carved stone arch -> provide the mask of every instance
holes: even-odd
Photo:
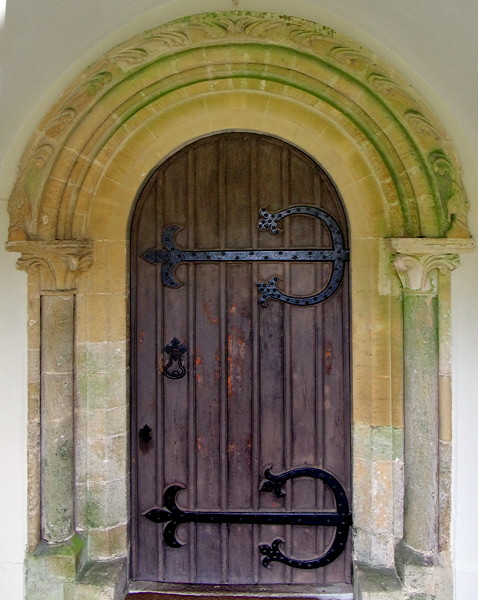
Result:
[[[296,105],[309,108],[311,115],[326,120],[336,132],[345,132],[350,146],[360,145],[360,152],[367,160],[371,173],[381,182],[383,210],[387,222],[383,234],[390,236],[466,236],[466,204],[456,158],[439,122],[410,86],[386,64],[358,44],[327,27],[297,19],[281,17],[272,14],[231,12],[199,15],[166,24],[139,35],[109,52],[78,77],[44,119],[23,156],[20,173],[10,203],[10,240],[28,239],[41,240],[88,236],[86,221],[78,222],[77,212],[94,202],[94,190],[108,166],[115,161],[116,153],[129,144],[135,133],[187,99],[201,98],[210,119],[214,112],[214,97],[234,90],[264,99],[263,116],[274,113],[274,105],[285,99]],[[160,136],[162,132],[154,130],[152,136]],[[316,126],[313,134],[321,135]]]
[[[455,153],[439,121],[408,83],[378,56],[327,27],[302,20],[263,13],[228,12],[193,16],[156,27],[114,48],[77,77],[40,124],[25,151],[10,203],[9,250],[23,253],[18,265],[29,272],[29,334],[30,338],[29,403],[29,551],[27,566],[28,598],[45,598],[77,590],[78,597],[123,599],[128,583],[124,558],[128,551],[128,443],[127,439],[128,381],[128,235],[130,218],[137,193],[151,171],[176,150],[198,138],[225,131],[252,131],[279,137],[308,153],[328,172],[342,196],[350,221],[352,270],[351,287],[354,414],[353,418],[355,598],[401,598],[415,594],[445,600],[451,596],[449,532],[450,378],[447,329],[449,272],[457,265],[457,254],[473,247],[467,228],[467,206]]]

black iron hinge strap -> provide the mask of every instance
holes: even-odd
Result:
[[[339,224],[331,215],[319,208],[305,205],[300,205],[271,213],[264,209],[260,209],[259,229],[264,231],[268,230],[274,234],[279,234],[279,223],[288,216],[299,215],[313,217],[325,224],[330,235],[332,243],[332,249],[300,248],[296,249],[268,250],[253,249],[245,250],[189,250],[178,248],[175,241],[176,233],[183,228],[178,225],[169,225],[164,228],[162,234],[163,248],[151,248],[142,253],[142,258],[152,264],[162,263],[161,274],[163,284],[174,289],[183,285],[175,276],[175,269],[180,263],[187,262],[241,261],[298,262],[332,262],[332,271],[327,284],[321,292],[306,297],[292,296],[280,292],[276,287],[277,277],[272,278],[269,282],[256,283],[260,295],[259,302],[263,306],[269,298],[296,305],[312,305],[326,300],[333,295],[340,285],[343,276],[344,264],[349,258],[349,251],[345,249],[344,240]]]
[[[261,544],[258,549],[264,556],[262,565],[267,566],[275,560],[292,567],[307,569],[324,566],[339,556],[344,549],[352,519],[344,489],[338,480],[329,473],[321,469],[309,467],[302,467],[275,476],[266,468],[260,490],[264,492],[271,492],[278,496],[284,496],[283,485],[287,480],[302,477],[310,477],[322,480],[331,491],[335,500],[337,512],[283,512],[209,511],[200,510],[189,511],[179,508],[176,501],[180,491],[187,487],[182,484],[174,484],[167,487],[163,495],[164,508],[155,507],[143,514],[146,518],[156,523],[166,523],[163,533],[164,542],[173,549],[183,546],[176,536],[178,527],[184,523],[216,523],[239,524],[323,526],[335,527],[335,535],[332,544],[322,556],[309,560],[301,560],[288,557],[279,550],[282,539],[275,539],[271,545]]]

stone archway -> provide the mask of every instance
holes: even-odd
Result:
[[[449,597],[450,576],[449,533],[450,379],[447,342],[448,274],[456,265],[458,253],[472,247],[466,224],[466,207],[457,160],[440,124],[415,92],[390,67],[356,43],[321,25],[271,14],[234,12],[194,16],[153,29],[113,49],[77,78],[40,124],[23,156],[20,172],[10,203],[9,250],[22,253],[18,266],[28,270],[30,309],[29,551],[27,573],[30,598],[47,597],[51,590],[77,589],[77,597],[100,598],[106,588],[119,599],[128,585],[124,558],[128,549],[127,342],[127,230],[136,192],[150,171],[175,150],[197,138],[221,131],[248,130],[280,137],[307,152],[329,172],[339,188],[350,218],[352,254],[359,258],[352,274],[353,348],[354,452],[356,595],[380,598],[369,575],[377,570],[391,583],[387,594],[426,593],[431,597]],[[400,278],[392,271],[392,258]]]

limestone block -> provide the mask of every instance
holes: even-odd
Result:
[[[371,568],[361,564],[354,564],[354,600],[403,600],[402,589],[400,582],[394,570],[383,568]]]
[[[84,551],[85,545],[82,537],[77,534],[67,542],[60,544],[50,545],[42,541],[34,553],[27,556],[26,561],[26,596],[28,600],[73,600],[73,594],[74,582],[84,562],[85,555]]]
[[[118,560],[99,562],[93,562],[86,566],[81,575],[72,600],[123,600],[126,594],[127,580],[127,568],[125,559],[116,559]]]
[[[126,555],[128,547],[128,532],[126,522],[108,529],[94,530],[90,530],[87,535],[89,555],[90,559],[97,560],[108,560]]]

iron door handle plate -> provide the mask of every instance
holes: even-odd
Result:
[[[174,337],[169,344],[164,347],[164,352],[170,357],[163,369],[163,374],[170,379],[180,379],[187,373],[182,361],[182,357],[187,351],[187,347],[181,343],[179,339]]]

